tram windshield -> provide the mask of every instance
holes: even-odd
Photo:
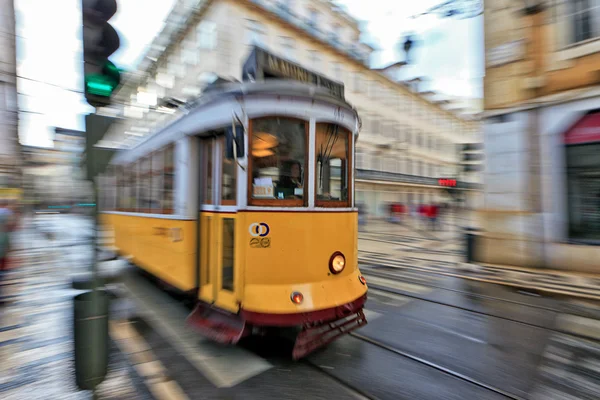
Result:
[[[254,120],[252,126],[251,150],[252,180],[252,200],[267,200],[290,203],[290,205],[304,205],[306,183],[304,177],[306,169],[307,151],[307,122],[295,119],[276,117],[271,117]]]
[[[336,203],[341,206],[347,206],[349,201],[350,155],[350,133],[337,125],[331,124],[317,124],[316,129],[316,166],[315,170],[316,178],[316,205],[330,206]]]
[[[322,207],[349,207],[351,194],[351,133],[337,125],[326,123],[317,123],[314,143],[308,143],[308,121],[281,117],[270,117],[253,120],[252,124],[250,144],[251,156],[250,168],[249,203],[253,205],[308,206],[308,182],[310,173],[314,173],[315,177],[314,183],[315,205]],[[314,146],[315,164],[309,169],[308,158],[310,146]]]

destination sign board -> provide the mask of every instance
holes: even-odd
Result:
[[[327,78],[320,74],[311,71],[297,64],[285,59],[278,57],[259,47],[255,46],[252,52],[244,64],[242,72],[243,80],[253,79],[258,81],[275,78],[276,79],[288,79],[313,84],[326,89],[333,95],[344,100],[344,85]]]

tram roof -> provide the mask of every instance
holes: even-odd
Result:
[[[178,129],[177,125],[199,113],[204,108],[212,104],[229,99],[242,98],[261,95],[268,95],[307,98],[317,101],[342,107],[353,112],[359,118],[355,108],[346,101],[334,95],[325,88],[310,84],[292,80],[270,79],[265,81],[255,82],[235,82],[221,83],[207,87],[202,95],[192,102],[188,103],[188,107],[181,116],[136,144],[132,148],[123,150],[116,154],[111,163],[116,164],[126,161],[129,153],[147,147],[151,147],[159,137],[174,140],[180,136],[186,136]],[[203,130],[202,122],[198,122],[199,131]],[[206,127],[207,132],[212,130]]]

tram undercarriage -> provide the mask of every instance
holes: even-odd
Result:
[[[281,329],[293,327],[298,329],[292,354],[294,361],[302,358],[319,348],[325,346],[337,338],[368,324],[362,308],[366,300],[366,295],[353,302],[329,309],[290,315],[265,314],[241,311],[238,315],[214,308],[203,302],[199,302],[188,318],[187,323],[194,329],[210,339],[223,344],[237,344],[242,338],[252,334],[265,335],[272,328]]]

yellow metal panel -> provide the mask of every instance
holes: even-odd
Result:
[[[105,214],[102,219],[115,231],[115,245],[121,254],[133,257],[132,262],[161,279],[179,289],[185,291],[193,289],[196,285],[195,281],[196,255],[196,221],[190,220],[179,220],[116,214]]]
[[[246,265],[245,284],[293,284],[301,282],[317,282],[351,274],[357,269],[357,214],[353,212],[303,212],[299,213],[285,212],[239,212],[242,247]],[[340,251],[345,255],[347,266],[341,274],[332,277],[329,270],[329,260],[335,251]],[[269,231],[268,235],[263,237],[249,231],[261,223],[267,224]]]
[[[291,313],[330,308],[353,301],[365,294],[367,289],[358,279],[357,214],[353,212],[240,212],[238,215],[241,246],[236,254],[245,267],[243,271],[244,293],[242,299],[242,307],[250,311],[270,313]],[[336,251],[342,252],[346,259],[346,267],[341,274],[332,274],[329,269],[329,260]],[[298,290],[304,294],[305,300],[301,306],[297,306],[290,301],[291,292]]]
[[[245,297],[242,305],[244,309],[249,311],[273,314],[286,314],[322,310],[349,303],[363,296],[367,291],[367,287],[361,284],[358,278],[360,273],[357,269],[352,274],[329,280],[311,283],[302,283],[282,285],[263,285],[255,284],[247,285],[245,289]],[[290,301],[291,293],[298,291],[304,295],[304,302],[298,306]]]
[[[238,256],[238,251],[240,247],[240,234],[239,223],[234,213],[228,213],[201,212],[201,250],[200,254],[201,262],[201,281],[199,297],[200,299],[232,312],[238,312],[243,285],[241,281],[241,274],[244,267]],[[234,270],[233,283],[234,291],[222,290],[223,280],[223,269],[224,248],[234,251]],[[223,232],[223,224],[226,219],[234,220],[234,237],[235,243],[224,243]]]

